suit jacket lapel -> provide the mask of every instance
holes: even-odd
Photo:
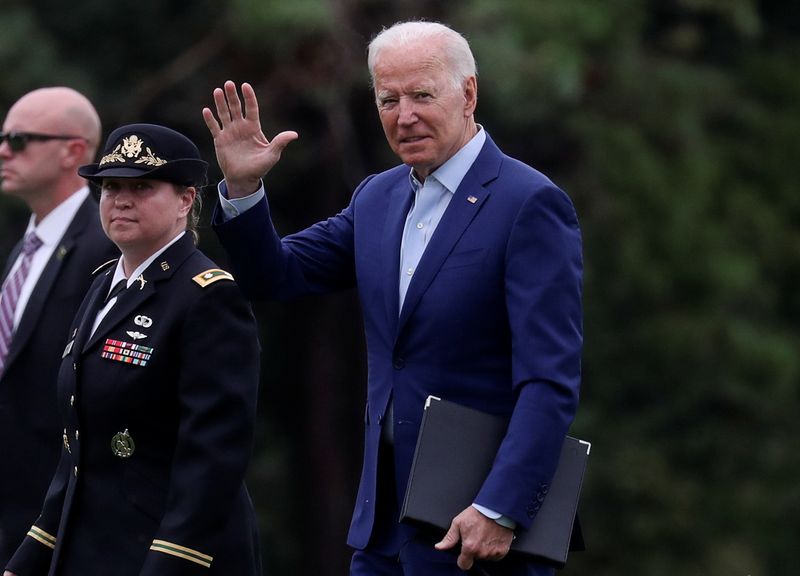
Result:
[[[455,192],[432,237],[422,256],[408,288],[400,315],[397,334],[401,330],[447,258],[490,194],[485,185],[497,177],[502,159],[500,151],[488,136],[480,153]]]
[[[88,223],[88,219],[93,213],[88,202],[95,202],[88,196],[76,213],[74,217],[44,268],[30,296],[12,342],[7,363],[10,363],[24,346],[33,333],[52,290],[56,283],[67,255],[75,248],[78,239],[85,229]],[[92,270],[87,270],[87,278]],[[69,335],[65,334],[65,338]]]
[[[384,233],[382,239],[382,259],[384,270],[385,302],[388,320],[392,326],[396,326],[398,317],[399,299],[399,281],[400,251],[405,221],[413,200],[412,188],[406,174],[406,178],[401,179],[390,191],[390,196]]]
[[[0,279],[0,285],[4,283],[13,265],[16,261],[18,257],[22,250],[24,242],[24,238],[19,240],[17,244],[13,248],[5,264],[2,276]]]

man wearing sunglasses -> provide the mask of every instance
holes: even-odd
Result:
[[[99,116],[87,98],[67,87],[38,89],[23,96],[9,109],[0,133],[0,191],[25,203],[32,213],[25,234],[8,257],[2,276],[0,291],[0,462],[4,470],[0,477],[0,569],[4,566],[36,519],[50,479],[65,444],[59,424],[55,387],[57,372],[68,337],[68,327],[90,283],[92,270],[118,254],[101,229],[96,202],[76,168],[94,160],[101,133]]]

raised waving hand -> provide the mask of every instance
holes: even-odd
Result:
[[[254,89],[249,83],[243,83],[241,87],[242,99],[240,99],[236,86],[233,81],[226,81],[222,88],[217,88],[212,92],[216,110],[216,117],[209,107],[201,111],[206,124],[213,138],[218,163],[226,181],[229,197],[238,198],[251,194],[259,188],[261,179],[279,160],[282,152],[287,145],[299,136],[295,131],[285,131],[278,134],[270,141],[266,137],[261,129],[258,105]]]

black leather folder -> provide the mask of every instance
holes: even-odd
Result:
[[[443,535],[449,527],[453,518],[472,503],[488,474],[507,427],[507,419],[434,397],[430,395],[426,404],[405,497],[400,516],[401,521],[430,529]],[[517,530],[511,549],[511,554],[524,554],[562,566],[566,563],[573,531],[580,493],[590,448],[589,442],[566,436],[558,466],[547,494],[529,530]]]

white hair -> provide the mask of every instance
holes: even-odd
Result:
[[[475,60],[467,41],[461,34],[441,23],[424,21],[409,21],[397,23],[388,28],[384,28],[370,43],[368,47],[368,66],[373,85],[375,80],[375,66],[381,52],[385,48],[395,48],[430,42],[439,42],[444,60],[444,65],[451,78],[453,86],[460,89],[466,79],[472,76],[477,76],[477,70]]]

